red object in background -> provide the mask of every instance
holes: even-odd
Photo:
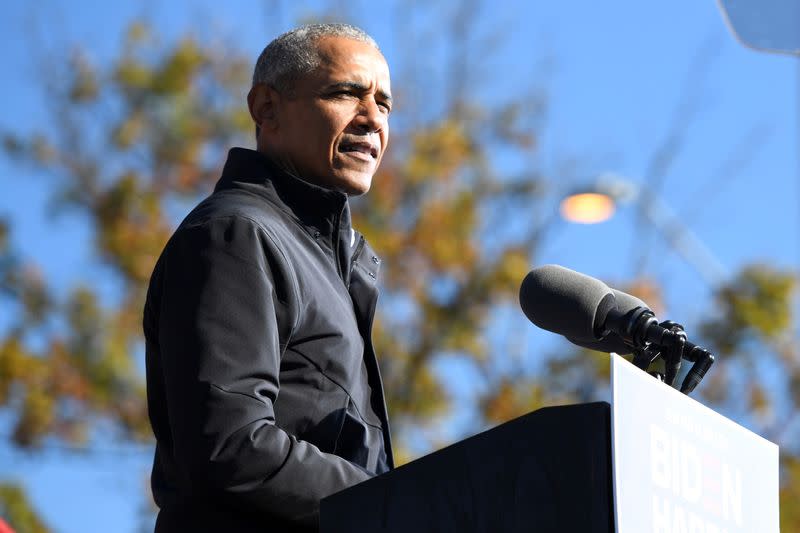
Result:
[[[0,533],[15,533],[15,532],[1,517],[0,520]]]

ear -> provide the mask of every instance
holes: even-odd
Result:
[[[278,126],[277,115],[277,107],[279,103],[280,97],[279,93],[269,86],[263,83],[259,83],[252,87],[247,96],[248,106],[251,116],[257,127],[262,130],[273,130]]]

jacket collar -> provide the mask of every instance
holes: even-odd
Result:
[[[349,239],[351,223],[348,199],[345,193],[324,188],[305,181],[286,172],[264,155],[254,150],[235,147],[230,150],[220,179],[216,185],[215,192],[227,189],[247,189],[266,198],[283,210],[297,218],[299,222],[313,232],[318,232],[322,235],[331,236],[335,231],[339,231]]]

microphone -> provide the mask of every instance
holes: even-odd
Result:
[[[599,280],[557,265],[545,265],[531,270],[521,284],[519,297],[522,310],[529,320],[540,328],[571,338],[588,341],[599,341],[603,339],[604,324],[609,312],[616,307],[615,297],[611,289]]]
[[[568,341],[579,346],[593,350],[609,353],[613,352],[622,355],[631,354],[632,348],[620,336],[612,332],[599,340],[594,338],[588,339],[573,337],[566,337]],[[617,309],[622,311],[627,312],[638,307],[647,308],[647,305],[641,300],[634,296],[610,287],[610,289],[614,295]]]
[[[622,345],[633,349],[646,349],[652,344],[670,353],[678,354],[677,358],[667,357],[667,370],[671,383],[679,367],[681,354],[686,359],[695,363],[681,386],[681,391],[687,393],[694,389],[709,369],[714,359],[710,352],[689,342],[681,329],[662,327],[658,322],[653,312],[640,299],[610,288],[599,280],[557,265],[546,265],[532,270],[523,281],[520,288],[520,303],[523,311],[530,321],[541,328],[564,336],[569,340],[577,340],[576,344],[605,349],[611,347],[614,351]]]

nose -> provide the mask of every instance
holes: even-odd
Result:
[[[370,98],[363,101],[358,114],[355,119],[355,126],[365,133],[374,133],[381,132],[386,126],[388,119],[387,115],[383,112],[375,100]]]

